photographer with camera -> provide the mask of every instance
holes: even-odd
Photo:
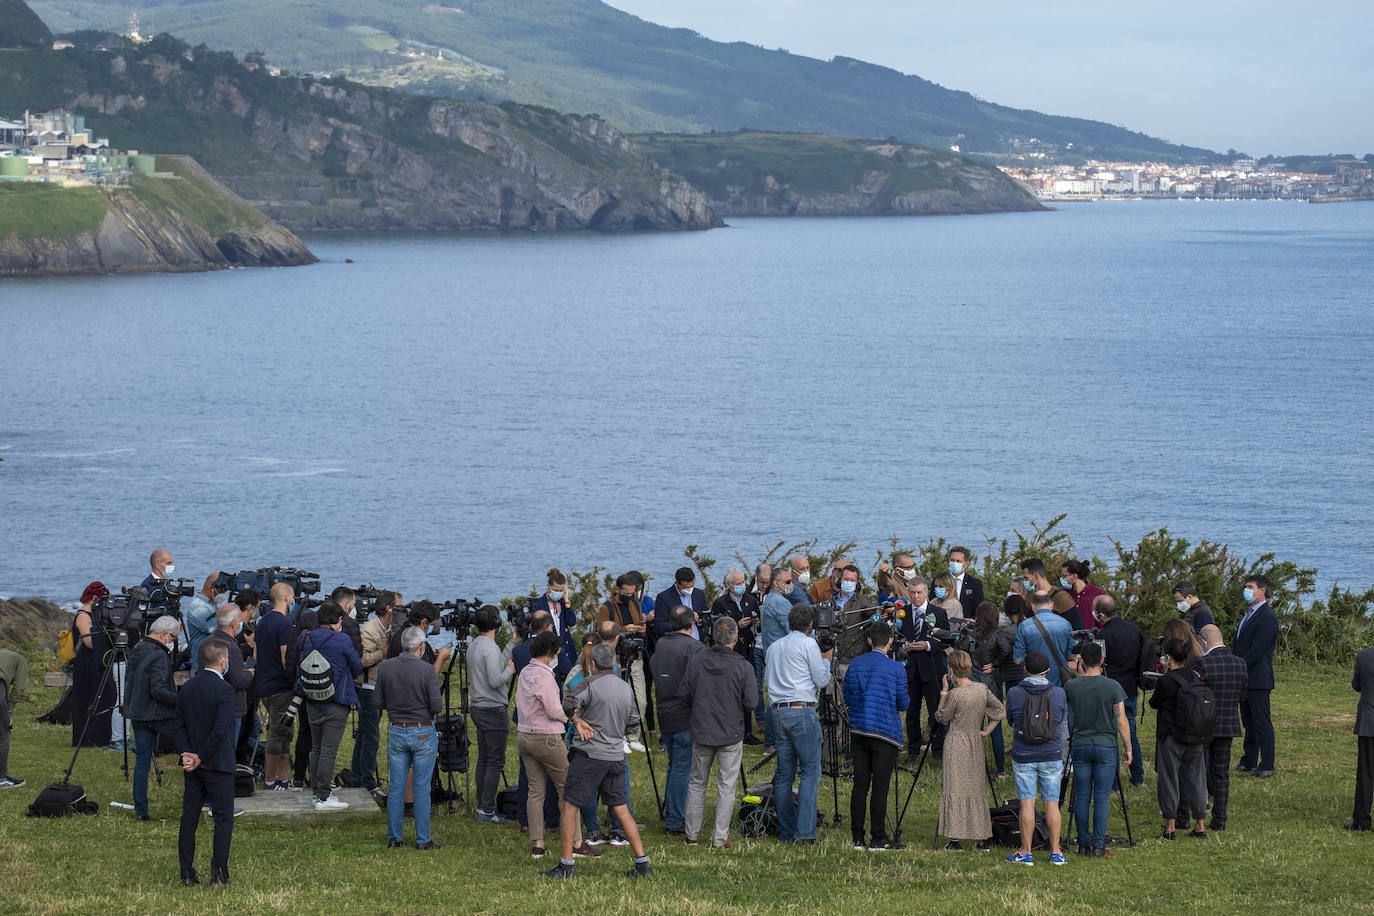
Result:
[[[777,763],[773,785],[779,819],[781,841],[815,846],[818,795],[821,761],[821,729],[816,706],[817,692],[830,683],[833,648],[822,652],[811,635],[814,625],[814,608],[809,605],[796,605],[789,613],[789,633],[768,646],[766,663],[766,677],[772,718],[777,739]],[[798,803],[795,808],[785,801],[791,797],[793,783],[799,779]]]
[[[409,781],[424,786],[429,784],[437,756],[438,741],[434,722],[443,709],[439,677],[433,667],[421,658],[426,636],[420,628],[408,627],[401,631],[402,654],[379,663],[375,677],[374,698],[377,711],[386,710],[389,721],[388,753],[390,783],[387,795],[388,848],[399,847],[403,842],[404,787]],[[417,849],[437,849],[442,845],[432,840],[430,832],[430,792],[420,792],[413,805]]]
[[[306,633],[301,642],[301,660],[299,666],[298,687],[307,700],[309,725],[312,740],[309,763],[309,779],[316,811],[341,810],[349,806],[332,793],[334,766],[349,714],[357,699],[354,679],[361,675],[362,665],[350,639],[341,632],[343,613],[337,604],[327,602],[320,608],[317,628]]]
[[[554,671],[561,686],[578,659],[579,651],[573,632],[577,622],[577,616],[571,605],[571,596],[566,577],[558,568],[548,570],[546,592],[530,602],[529,608],[532,616],[541,612],[550,614],[552,631],[560,638],[561,647]]]
[[[493,638],[501,623],[498,608],[484,605],[475,612],[474,625],[478,632],[471,642],[467,655],[471,684],[471,719],[477,730],[478,757],[476,767],[476,819],[483,822],[504,823],[506,819],[496,811],[496,795],[505,760],[509,734],[507,712],[509,700],[507,686],[514,672],[513,662],[505,656]]]
[[[907,675],[902,665],[887,655],[893,634],[886,620],[868,624],[865,631],[869,651],[858,655],[850,664],[843,682],[844,699],[849,708],[849,726],[852,743],[853,777],[850,817],[854,848],[874,851],[900,849],[905,846],[888,836],[886,828],[886,809],[889,786],[903,738],[902,714],[910,704]],[[865,846],[865,803],[872,788],[870,806],[871,838]]]
[[[181,624],[172,616],[163,615],[154,620],[147,635],[129,651],[125,713],[133,728],[136,756],[133,774],[133,795],[135,818],[141,821],[148,821],[148,777],[157,748],[159,734],[175,736],[177,727],[176,714],[177,693],[173,678],[172,658]]]
[[[362,646],[360,655],[363,668],[362,680],[358,685],[358,724],[350,770],[358,785],[369,791],[377,790],[377,757],[380,745],[380,708],[375,701],[375,688],[379,668],[386,655],[389,640],[394,608],[401,603],[401,596],[394,591],[385,590],[378,592],[373,615],[361,625],[359,634]]]
[[[561,856],[558,866],[541,874],[554,878],[572,878],[574,874],[574,849],[578,827],[579,809],[602,798],[619,824],[634,855],[634,867],[624,874],[636,879],[653,873],[635,821],[628,808],[628,783],[624,750],[625,736],[638,730],[640,722],[629,684],[615,675],[616,653],[611,643],[602,642],[592,647],[588,660],[589,674],[563,701],[563,709],[574,727],[560,821]]]
[[[607,622],[615,623],[627,637],[647,640],[650,636],[637,592],[643,587],[643,579],[637,572],[631,571],[623,574],[617,578],[611,594],[599,608],[596,620],[597,625]],[[646,681],[644,673],[644,653],[639,653],[630,664],[630,675],[640,718],[645,720],[648,710],[650,683]],[[629,745],[636,750],[643,751],[645,746],[633,739]]]
[[[1119,616],[1115,600],[1110,594],[1101,594],[1094,601],[1091,611],[1099,623],[1099,637],[1105,645],[1105,658],[1104,669],[1106,676],[1120,685],[1125,695],[1123,707],[1129,730],[1129,754],[1128,764],[1130,784],[1134,789],[1144,787],[1144,767],[1137,731],[1137,706],[1144,672],[1153,668],[1155,661],[1154,646],[1137,625]]]
[[[658,717],[662,741],[669,757],[664,794],[664,816],[666,833],[679,836],[685,832],[685,806],[692,765],[693,739],[690,727],[691,710],[689,698],[679,690],[683,677],[692,658],[706,649],[701,641],[693,636],[695,615],[689,606],[679,605],[672,608],[670,618],[671,631],[659,639],[650,663],[654,678]]]
[[[200,644],[217,629],[216,616],[219,606],[219,598],[225,594],[226,589],[219,581],[219,573],[215,572],[208,576],[199,592],[191,596],[182,609],[182,619],[190,653],[192,671],[197,663]]]
[[[948,616],[943,608],[929,603],[925,579],[917,575],[906,580],[907,591],[912,599],[900,626],[907,651],[908,690],[912,701],[907,711],[907,745],[909,758],[918,756],[921,750],[923,731],[921,720],[921,708],[924,701],[929,729],[930,752],[937,760],[942,757],[945,728],[936,721],[935,712],[939,704],[940,685],[946,670],[944,650],[940,643],[931,636],[932,629],[948,629]]]
[[[295,672],[288,662],[288,653],[295,643],[295,628],[288,616],[295,597],[292,587],[284,582],[272,584],[269,594],[272,604],[260,617],[255,630],[255,677],[257,693],[265,710],[268,732],[264,761],[264,785],[268,790],[289,791],[292,785],[288,776],[293,719],[285,716],[295,694]]]
[[[756,668],[756,693],[761,694],[761,681],[762,667],[761,660],[755,665],[757,629],[760,619],[762,601],[768,587],[766,580],[762,584],[762,592],[750,589],[743,571],[737,568],[728,571],[723,578],[724,592],[712,603],[711,616],[714,621],[726,615],[736,622],[738,633],[734,650]],[[745,731],[744,744],[757,745],[763,742],[749,730]],[[756,709],[755,714],[761,725],[763,713]],[[760,569],[767,569],[766,564],[761,564]]]

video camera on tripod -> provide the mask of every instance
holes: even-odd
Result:
[[[132,589],[122,589],[119,595],[109,594],[97,600],[92,606],[90,615],[93,626],[106,632],[113,646],[125,650],[130,644],[131,639],[141,635],[145,627],[151,624],[153,618],[149,614],[152,605],[148,594],[140,586]]]
[[[1074,640],[1074,645],[1071,651],[1071,656],[1079,656],[1086,645],[1090,643],[1095,643],[1102,649],[1102,659],[1106,660],[1106,644],[1104,639],[1100,638],[1095,631],[1089,629],[1073,630],[1071,636]]]
[[[192,595],[196,591],[190,578],[152,578],[149,587],[145,590],[150,605],[165,614],[170,614],[181,619],[180,605],[181,599]],[[150,623],[158,615],[152,615],[146,622]]]
[[[532,612],[527,604],[512,603],[503,608],[506,618],[518,640],[523,641],[529,637]]]
[[[833,650],[836,645],[837,637],[838,611],[833,601],[819,602],[813,605],[813,635],[822,653]]]
[[[304,600],[305,596],[317,594],[321,590],[320,574],[292,567],[274,566],[232,573],[221,571],[217,573],[217,585],[224,586],[230,601],[245,589],[251,588],[263,597],[269,595],[272,585],[282,581],[291,586],[296,597],[303,607],[319,605],[320,601],[311,603]]]

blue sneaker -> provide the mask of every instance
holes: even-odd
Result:
[[[1020,864],[1028,866],[1034,866],[1033,855],[1029,853],[1023,854],[1018,851],[1006,856],[1006,861],[1016,864]]]
[[[1067,858],[1061,853],[1052,853],[1050,856],[1050,861],[1052,865],[1063,865],[1067,863]]]
[[[485,810],[479,808],[476,812],[476,821],[501,824],[506,822],[506,818],[498,812]]]

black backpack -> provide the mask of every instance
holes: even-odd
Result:
[[[1179,682],[1172,732],[1174,739],[1185,745],[1200,745],[1208,743],[1213,737],[1217,716],[1215,697],[1212,689],[1202,682],[1198,673],[1189,669],[1180,669]]]
[[[75,814],[94,815],[99,812],[99,807],[95,802],[88,800],[82,786],[63,782],[49,785],[42,790],[34,802],[28,807],[27,817],[59,817]]]
[[[1050,689],[1039,693],[1026,692],[1026,697],[1018,730],[1019,736],[1025,744],[1040,745],[1048,742],[1056,736],[1057,728],[1053,715],[1053,705],[1050,698]]]
[[[992,828],[992,840],[996,845],[1017,850],[1021,847],[1021,828],[1019,814],[1019,801],[1011,800],[990,809],[990,817]],[[1033,835],[1028,847],[1032,850],[1043,850],[1049,847],[1049,834],[1044,812],[1036,811]]]

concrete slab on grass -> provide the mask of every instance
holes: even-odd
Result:
[[[314,806],[312,793],[307,789],[297,792],[266,791],[259,787],[253,796],[235,798],[235,804],[245,810],[239,819],[250,818],[278,817],[291,819],[322,820],[366,818],[384,819],[385,813],[366,790],[358,788],[338,788],[332,792],[349,805],[346,809],[316,811]]]

